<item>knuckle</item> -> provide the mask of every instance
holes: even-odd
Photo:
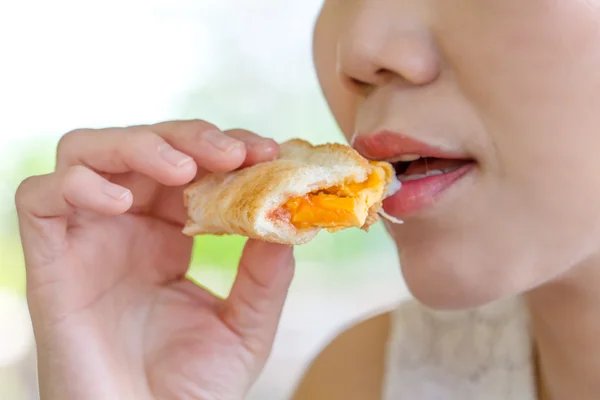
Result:
[[[75,129],[63,135],[59,140],[57,147],[57,157],[60,158],[70,153],[72,148],[74,148],[74,144],[80,139],[78,138],[89,135],[90,131],[89,129]]]
[[[133,150],[152,145],[153,146],[158,146],[164,142],[164,141],[158,134],[147,127],[143,127],[139,127],[133,128],[127,130],[127,134],[125,136],[125,146],[118,146],[123,153],[128,153]]]
[[[261,136],[255,133],[248,130],[239,128],[234,128],[236,129],[231,129],[224,131],[224,133],[230,136],[244,138],[244,137],[257,138],[262,138]]]
[[[259,146],[263,149],[269,149],[278,148],[277,142],[270,138],[265,137],[258,134],[254,132],[243,129],[233,129],[223,132],[227,135],[235,139],[243,142],[247,145],[254,146]]]
[[[188,121],[188,123],[189,129],[194,130],[213,130],[218,129],[215,125],[207,121],[199,119],[195,119]]]
[[[211,140],[211,134],[209,130],[198,130],[191,132],[189,136],[195,142],[210,142]]]
[[[212,131],[219,130],[215,125],[205,121],[201,120],[191,120],[186,124],[183,132],[185,136],[190,136],[192,140],[207,140],[207,133]]]
[[[39,176],[31,176],[24,179],[19,185],[15,193],[15,204],[18,212],[22,211],[27,202],[27,199],[37,186],[40,178]]]
[[[116,136],[117,143],[111,146],[109,146],[105,155],[106,159],[111,160],[111,163],[117,165],[125,165],[131,167],[132,160],[142,152],[146,153],[145,149],[147,149],[153,142],[157,147],[160,140],[155,133],[146,128],[145,127],[133,127],[123,128],[120,131],[120,135]]]

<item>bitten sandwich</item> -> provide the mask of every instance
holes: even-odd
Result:
[[[367,230],[376,221],[384,199],[388,193],[399,188],[393,167],[388,162],[368,161],[352,148],[341,144],[328,144],[313,146],[304,140],[294,139],[280,145],[280,157],[273,161],[263,163],[231,172],[210,174],[191,184],[184,192],[184,202],[188,212],[188,220],[183,230],[184,234],[191,236],[202,234],[235,234],[266,241],[291,245],[298,245],[306,243],[315,237],[321,229],[326,229],[331,232],[353,227]]]

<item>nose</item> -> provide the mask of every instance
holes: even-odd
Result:
[[[337,49],[337,71],[345,86],[358,94],[366,95],[374,88],[388,83],[393,80],[400,80],[404,85],[415,86],[425,85],[436,80],[440,73],[440,55],[434,40],[423,19],[416,13],[397,7],[395,1],[375,1],[368,2],[354,2],[360,4],[350,11],[345,25],[340,33]]]

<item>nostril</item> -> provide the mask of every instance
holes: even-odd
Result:
[[[372,86],[371,84],[361,80],[347,76],[348,75],[343,75],[341,79],[344,87],[351,92],[359,95],[364,96],[368,95]]]
[[[353,78],[349,78],[349,81],[351,85],[357,86],[362,88],[370,86],[370,84],[366,82]]]
[[[394,78],[394,74],[390,71],[386,69],[382,68],[375,72],[375,76],[377,83],[377,84],[381,84],[386,83],[393,79]]]
[[[385,69],[379,69],[373,73],[369,80],[363,80],[346,74],[342,74],[341,77],[342,82],[345,88],[352,92],[362,96],[368,96],[375,87],[383,85],[394,79],[394,74]]]

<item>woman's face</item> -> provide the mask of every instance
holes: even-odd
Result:
[[[371,158],[387,158],[401,154],[434,155],[425,166],[422,159],[409,166],[402,178],[417,179],[405,184],[404,193],[385,203],[387,212],[406,221],[404,225],[386,224],[399,249],[403,273],[411,292],[424,303],[437,308],[471,307],[528,290],[598,257],[600,240],[600,0],[327,0],[315,28],[315,59],[318,75],[326,97],[347,138]],[[450,172],[420,180],[417,174],[433,169]]]

